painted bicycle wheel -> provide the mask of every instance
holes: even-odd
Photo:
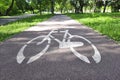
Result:
[[[93,49],[94,50],[93,53],[92,57],[96,63],[99,63],[101,61],[101,57],[100,53],[97,48],[96,48],[94,44],[92,44],[92,42],[85,38],[86,37],[75,35],[71,35],[73,36],[70,36],[68,41],[70,42],[74,42],[71,40],[74,38],[82,39],[88,43],[89,43],[89,44]],[[87,58],[89,57],[87,57],[76,50],[75,47],[70,47],[71,50],[75,56],[76,56],[83,61],[87,62],[85,63],[90,63],[89,59]],[[79,44],[80,40],[78,43]],[[79,47],[81,46],[77,46]]]
[[[40,58],[48,49],[50,45],[49,44],[51,43],[51,39],[47,38],[44,38],[47,36],[39,36],[37,37],[36,37],[29,41],[24,45],[22,46],[18,53],[16,58],[18,63],[21,64],[24,60],[26,58],[24,54],[25,54],[25,50],[27,51],[29,50],[26,50],[31,44],[33,44],[37,46],[38,45],[42,45],[43,43],[42,50],[36,53],[37,54],[32,56],[28,59],[27,64],[28,64],[33,62]],[[46,45],[44,45],[44,42],[46,42]],[[31,48],[30,52],[32,50]],[[33,46],[32,48],[34,48]],[[36,40],[37,40],[37,41],[36,42]],[[38,42],[38,40],[39,40],[39,41]]]

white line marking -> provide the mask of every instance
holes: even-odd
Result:
[[[54,31],[53,29],[47,36],[43,36],[45,37],[42,41],[37,43],[37,45],[39,45],[43,43],[45,41],[51,39],[49,37]]]
[[[95,53],[92,57],[96,63],[99,63],[101,60],[101,56],[99,52],[96,47],[92,44],[92,46],[94,49]]]
[[[61,41],[54,37],[55,36],[50,35],[51,39],[52,38],[60,44],[61,44]]]
[[[44,49],[39,53],[37,55],[33,56],[28,60],[27,64],[31,63],[40,58],[48,49],[50,45],[49,44],[44,48],[46,49]],[[49,38],[48,43],[51,43],[51,39],[50,40]]]
[[[81,36],[75,35],[74,36],[74,37],[78,37],[83,39],[89,43],[92,47],[94,50],[94,55],[92,57],[96,63],[99,63],[101,61],[101,57],[100,53],[97,48],[96,48],[94,44],[92,44],[92,42],[85,38]]]
[[[64,43],[67,37],[68,31],[69,30],[66,30],[64,35],[62,43],[63,42]]]
[[[84,45],[84,43],[80,42],[62,42],[59,46],[59,48],[66,48],[75,47],[79,47]]]
[[[17,55],[16,59],[19,64],[21,64],[25,58],[24,53],[23,55],[24,50],[27,46],[28,45],[24,45],[19,51]],[[36,37],[31,40],[26,43],[29,44],[33,41],[41,37],[45,37],[43,36],[40,36]]]
[[[20,65],[22,63],[25,58],[24,53],[23,55],[24,49],[28,46],[26,45],[31,43],[31,42],[39,38],[44,37],[42,41],[39,42],[35,45],[40,45],[41,44],[47,40],[48,42],[48,43],[44,49],[40,52],[34,56],[33,56],[28,60],[27,64],[31,63],[32,62],[33,62],[38,59],[45,53],[46,53],[46,52],[50,46],[51,41],[52,39],[59,43],[59,48],[70,48],[70,49],[73,53],[75,55],[80,59],[86,62],[86,63],[90,63],[89,59],[85,56],[81,54],[74,49],[74,47],[79,47],[84,45],[84,43],[82,42],[71,42],[71,38],[75,37],[84,39],[86,41],[91,45],[94,50],[94,55],[92,57],[96,63],[99,63],[101,61],[101,57],[100,53],[97,48],[96,48],[94,44],[84,37],[76,35],[71,35],[68,31],[70,30],[61,31],[65,33],[62,41],[61,41],[50,34],[55,33],[57,32],[55,30],[51,30],[49,34],[44,36],[40,36],[36,37],[31,40],[27,42],[27,44],[22,47],[18,53],[17,56],[17,61]],[[67,37],[68,35],[68,39]]]
[[[31,40],[26,43],[29,44],[33,41],[41,37],[45,37],[43,36],[40,36],[36,37]]]
[[[25,58],[25,56],[23,54],[24,50],[27,46],[28,45],[24,45],[20,50],[18,53],[17,57],[17,61],[20,65]]]
[[[85,63],[90,63],[89,59],[85,56],[79,53],[73,48],[74,46],[72,47],[71,45],[70,49],[73,53],[73,54],[83,61],[87,62]],[[74,35],[73,37],[70,33],[67,35],[71,36],[68,38],[68,42],[72,42],[69,40],[74,37]],[[75,46],[76,47],[80,47],[79,44],[80,46],[80,43],[78,43],[78,46]],[[81,45],[82,46],[85,44],[81,42]],[[73,43],[77,43],[78,42],[75,42]],[[74,45],[75,45],[76,44],[74,44]]]
[[[81,53],[79,53],[74,49],[72,48],[74,47],[70,47],[71,50],[74,54],[76,56],[80,59],[86,62],[86,63],[90,63],[89,59],[85,56],[80,54]]]

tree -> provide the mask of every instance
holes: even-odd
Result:
[[[119,12],[120,6],[120,0],[112,0],[111,3],[111,8],[112,12]]]
[[[95,6],[94,4],[95,9],[94,7],[94,12],[101,12],[101,9],[103,5],[103,1],[101,0],[95,0]]]
[[[5,9],[6,11],[6,5],[4,1],[2,0],[0,2],[0,15],[3,15],[4,11]]]
[[[26,2],[25,0],[16,0],[16,4],[18,8],[18,9],[22,11],[22,13],[25,13],[26,9],[25,10]]]
[[[87,5],[88,4],[88,0],[79,0],[79,6],[80,4],[79,8],[81,13],[83,13],[83,7]]]
[[[11,10],[12,10],[14,3],[15,0],[12,0],[12,1],[8,9],[6,10],[5,15],[8,15]]]
[[[54,14],[54,10],[55,0],[51,0],[51,13]]]
[[[68,0],[56,0],[56,2],[58,5],[61,13],[63,13],[63,9],[65,8],[66,2]]]
[[[72,0],[70,1],[71,5],[75,8],[75,13],[83,13],[83,8],[88,2],[88,0]]]
[[[107,6],[110,1],[108,0],[103,0],[104,8],[103,9],[103,13],[105,13],[106,9]]]

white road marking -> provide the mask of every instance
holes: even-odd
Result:
[[[81,54],[74,49],[74,47],[79,47],[84,45],[84,43],[82,42],[71,42],[71,38],[78,37],[76,38],[81,38],[88,42],[92,47],[94,50],[94,55],[92,57],[96,63],[99,63],[101,61],[101,57],[100,53],[97,48],[96,48],[94,44],[91,43],[93,42],[91,42],[87,39],[85,37],[76,35],[71,35],[68,31],[70,30],[61,31],[59,32],[64,32],[65,33],[62,41],[61,41],[50,34],[55,33],[57,32],[55,30],[51,30],[49,34],[44,36],[40,36],[36,37],[31,40],[27,42],[27,44],[22,47],[18,53],[17,56],[17,61],[20,65],[22,63],[25,58],[24,53],[23,55],[24,51],[24,49],[28,46],[26,45],[31,43],[31,42],[39,38],[44,37],[42,41],[39,42],[35,45],[40,45],[41,44],[47,40],[48,42],[48,43],[44,49],[40,52],[34,56],[30,57],[30,58],[27,63],[28,64],[35,61],[41,57],[45,52],[46,54],[46,52],[50,46],[51,41],[52,39],[59,43],[59,48],[70,48],[70,49],[73,53],[73,54],[79,58],[80,59],[86,62],[86,63],[90,63],[89,59],[85,56]],[[68,39],[67,37],[68,35]]]
[[[61,44],[61,41],[56,38],[55,37],[50,35],[51,39],[52,38],[60,44]]]
[[[94,48],[95,53],[92,57],[96,63],[99,63],[101,60],[101,56],[97,48],[92,44],[91,46]]]
[[[69,30],[66,30],[64,35],[62,43],[63,42],[64,44],[67,37],[68,31]]]
[[[49,44],[44,48],[46,49],[44,49],[39,53],[37,55],[33,56],[28,60],[27,64],[31,63],[32,62],[33,62],[41,57],[48,49],[50,45],[51,44]],[[51,43],[51,39],[49,39],[48,42],[49,43]]]
[[[45,41],[51,39],[49,37],[54,31],[53,29],[47,36],[43,36],[45,37],[42,41],[37,43],[37,45],[39,45],[43,43]]]
[[[80,59],[86,62],[86,63],[90,63],[89,59],[85,56],[80,54],[81,53],[79,53],[74,49],[72,48],[74,47],[70,47],[71,50],[74,54],[76,56]]]
[[[64,32],[65,33],[62,41],[59,45],[59,48],[66,48],[75,47],[79,47],[84,45],[84,43],[80,42],[72,42],[68,41],[70,42],[65,42],[68,38],[67,39],[68,31],[70,30],[65,30],[67,31],[61,31],[59,32]],[[71,36],[70,34],[69,36]]]
[[[25,56],[23,54],[24,50],[27,46],[28,45],[24,45],[20,50],[18,53],[17,57],[17,61],[20,65],[25,58]]]
[[[84,45],[84,43],[80,42],[62,42],[59,46],[59,48],[66,48],[75,47],[79,47]]]
[[[32,43],[31,42],[41,37],[45,37],[43,36],[39,36],[37,37],[36,37],[31,40],[27,42],[27,44],[23,46],[19,51],[17,55],[16,59],[19,64],[21,64],[25,58],[24,53],[23,55],[24,51],[24,49],[28,46],[26,45]]]
[[[100,53],[97,48],[96,48],[94,44],[92,44],[92,42],[85,38],[81,36],[75,35],[72,37],[78,37],[84,39],[86,41],[91,45],[94,50],[94,55],[92,57],[96,63],[99,63],[101,61],[101,57]]]

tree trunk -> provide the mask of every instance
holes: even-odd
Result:
[[[0,12],[0,16],[2,16],[2,12]]]
[[[63,9],[61,7],[60,11],[62,15],[63,12]]]
[[[79,13],[79,11],[80,9],[76,7],[75,8],[75,13]]]
[[[80,13],[83,13],[83,5],[81,5],[80,8]]]
[[[77,7],[75,10],[75,13],[79,14],[77,13],[79,13],[79,9]]]
[[[5,15],[8,15],[11,10],[12,10],[14,3],[15,0],[12,0],[11,4],[7,10],[6,9]]]
[[[51,13],[54,14],[54,0],[51,0]]]
[[[105,13],[107,5],[108,5],[108,1],[105,1],[104,6],[103,13]]]
[[[105,13],[107,5],[105,4],[104,6],[103,13]]]
[[[84,2],[82,1],[83,2],[79,1],[80,6],[79,7],[80,13],[83,13]]]
[[[42,15],[42,2],[40,0],[40,9],[39,12],[40,10],[40,15]]]

